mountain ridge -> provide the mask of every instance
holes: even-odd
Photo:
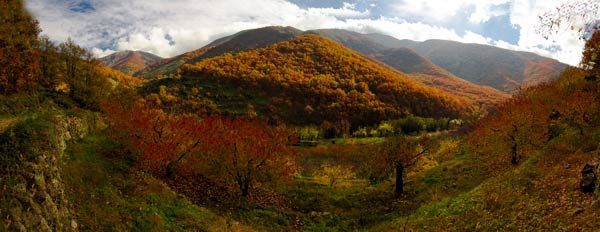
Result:
[[[470,100],[475,104],[483,108],[487,108],[491,107],[496,103],[508,99],[509,95],[490,87],[475,84],[458,77],[446,70],[432,63],[409,48],[403,47],[390,47],[376,41],[365,34],[339,29],[321,29],[309,31],[306,33],[313,33],[322,35],[332,39],[375,60],[383,65],[390,67],[406,74],[413,78],[429,86],[436,87],[466,98]]]
[[[433,39],[420,42],[408,40],[399,40],[387,35],[375,34],[368,34],[369,38],[391,47],[406,47],[410,48],[433,63],[466,80],[477,84],[490,86],[502,91],[510,92],[516,89],[520,86],[529,86],[556,79],[562,70],[569,66],[553,59],[541,56],[531,52],[517,51],[500,48],[495,46],[472,43],[464,43],[446,40]]]
[[[284,40],[292,38],[300,34],[301,31],[293,27],[274,26],[244,30],[229,36],[222,37],[198,49],[171,58],[165,59],[138,72],[134,75],[149,78],[158,75],[164,75],[175,74],[178,67],[187,63],[193,63],[203,59],[221,55],[228,52],[234,52],[263,47]]]

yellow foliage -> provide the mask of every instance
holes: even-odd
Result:
[[[159,93],[162,100],[166,102],[172,102],[176,100],[176,97],[168,92],[166,88],[166,86],[162,85],[159,88]]]
[[[439,165],[439,164],[433,157],[429,156],[421,156],[415,163],[413,166],[412,171],[406,174],[407,177],[413,176],[424,171],[426,171]]]
[[[347,166],[337,165],[332,165],[328,163],[321,164],[321,169],[314,173],[314,180],[319,183],[327,185],[334,188],[339,187],[347,187],[351,186],[351,181],[356,177],[351,167]]]
[[[439,147],[436,153],[436,158],[438,158],[438,160],[446,160],[452,158],[454,154],[458,153],[460,148],[460,140],[450,139],[446,140],[440,141]]]

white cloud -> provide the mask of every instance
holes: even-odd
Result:
[[[91,49],[92,54],[97,57],[102,57],[107,56],[117,51],[110,49],[103,49],[95,48],[95,47]]]
[[[370,15],[369,9],[362,12],[355,9],[356,4],[352,4],[344,2],[342,8],[308,8],[308,13],[314,15],[323,15],[334,16],[340,18],[357,18],[366,17]]]
[[[473,23],[478,23],[485,22],[494,16],[497,16],[503,14],[503,12],[493,8],[496,6],[503,5],[511,0],[430,0],[424,1],[406,0],[402,0],[392,5],[398,13],[420,18],[420,19],[431,22],[440,21],[446,21],[463,14],[468,14],[469,21]]]
[[[432,0],[424,1],[402,0],[392,5],[398,15],[406,15],[411,17],[415,17],[425,22],[432,24],[443,24],[458,17],[465,17],[468,22],[475,24],[480,24],[486,22],[492,17],[504,15],[508,15],[512,24],[519,27],[519,39],[517,44],[510,44],[504,41],[495,41],[487,40],[488,44],[516,50],[527,51],[533,52],[538,54],[551,57],[572,65],[577,65],[580,59],[584,41],[578,39],[578,34],[565,28],[548,40],[536,32],[539,20],[538,16],[548,10],[551,10],[562,3],[569,2],[569,0],[454,0],[450,1],[446,0]],[[498,7],[505,4],[509,4],[509,10]],[[469,32],[463,37],[472,37]]]
[[[164,57],[171,57],[200,47],[217,38],[247,29],[273,25],[291,26],[304,30],[324,28],[338,28],[364,32],[379,32],[399,38],[421,41],[429,39],[443,39],[471,43],[489,44],[517,50],[531,51],[543,55],[550,56],[571,64],[578,63],[583,42],[568,34],[555,36],[556,42],[545,40],[535,32],[537,15],[544,10],[554,6],[561,0],[432,0],[425,1],[409,0],[398,0],[391,4],[396,12],[394,17],[374,15],[369,9],[358,10],[355,4],[341,3],[339,8],[303,8],[284,0],[175,0],[167,3],[162,0],[93,0],[95,11],[84,13],[73,12],[68,10],[70,4],[79,0],[26,0],[27,6],[39,20],[44,33],[56,40],[62,41],[71,36],[77,43],[89,48],[98,56],[104,55],[113,50],[141,50],[154,53]],[[501,41],[496,41],[471,31],[457,30],[443,26],[446,21],[458,16],[463,17],[463,21],[478,24],[488,21],[492,16],[509,15],[512,24],[520,27],[520,38],[517,44],[511,44]],[[498,6],[510,2],[510,10]],[[554,45],[559,45],[559,49],[547,50]],[[413,17],[421,18],[420,22],[415,22]]]
[[[344,3],[341,8],[314,8],[302,9],[296,5],[283,0],[260,0],[248,1],[226,0],[178,0],[167,3],[162,0],[110,0],[94,1],[95,11],[85,14],[69,11],[68,6],[73,2],[52,0],[27,0],[27,6],[39,20],[44,33],[49,34],[54,40],[63,41],[70,37],[83,46],[93,48],[99,54],[108,47],[118,50],[144,50],[161,56],[168,57],[198,48],[219,37],[246,29],[274,25],[287,25],[305,29],[321,28],[325,25],[334,25],[346,18],[361,18],[370,15],[368,10],[358,12],[353,4]]]
[[[345,21],[335,25],[331,25],[332,27],[350,30],[365,33],[380,33],[389,35],[401,39],[407,39],[417,41],[423,41],[431,39],[437,39],[452,40],[467,43],[474,43],[487,44],[491,40],[468,30],[464,35],[460,36],[456,31],[447,28],[421,23],[410,23],[398,18],[388,18],[382,17],[378,19],[354,19]]]

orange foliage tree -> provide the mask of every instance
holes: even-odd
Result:
[[[40,31],[37,24],[24,9],[22,1],[18,0],[2,0],[0,3],[0,93],[5,94],[13,94],[28,89],[32,89],[37,85],[40,73],[39,63],[40,55],[37,37]]]
[[[479,126],[469,136],[470,141],[475,144],[479,153],[484,153],[501,156],[507,154],[510,158],[510,163],[516,166],[522,156],[532,149],[540,146],[547,141],[547,136],[549,124],[548,113],[549,111],[545,105],[537,101],[530,99],[525,96],[515,96],[515,97],[499,107],[496,113],[481,120]]]
[[[594,76],[594,80],[600,77],[600,31],[596,31],[591,37],[591,38],[587,40],[584,48],[583,55],[581,63],[584,68],[590,71],[590,74]]]
[[[591,92],[576,91],[566,97],[564,106],[560,109],[563,119],[563,121],[569,125],[575,128],[579,131],[580,136],[584,136],[584,129],[590,126],[593,122],[594,117],[596,113],[600,110],[598,95]]]
[[[372,170],[368,178],[379,179],[384,179],[395,173],[395,194],[400,196],[404,191],[404,183],[403,179],[405,169],[411,166],[424,154],[430,151],[433,144],[432,141],[425,137],[419,139],[415,139],[402,136],[401,137],[391,138],[387,140],[375,151],[374,156],[369,165]]]

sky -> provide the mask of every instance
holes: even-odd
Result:
[[[378,0],[168,0],[25,0],[27,7],[39,21],[44,34],[59,42],[70,38],[99,57],[121,50],[141,50],[165,57],[170,57],[199,48],[218,38],[243,30],[267,26],[291,26],[303,30],[330,28],[346,29],[362,33],[382,33],[401,39],[421,41],[432,39],[442,39],[470,43],[486,44],[514,50],[527,51],[554,58],[568,64],[575,65],[579,63],[584,41],[575,33],[569,30],[562,30],[548,39],[537,33],[538,16],[568,0]]]

